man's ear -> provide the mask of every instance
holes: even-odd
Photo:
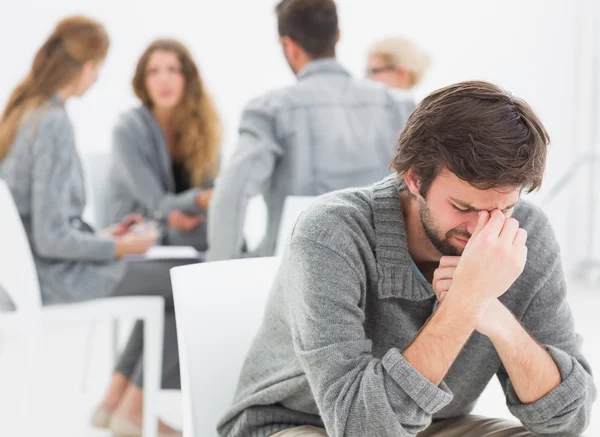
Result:
[[[283,36],[279,38],[282,45],[285,53],[288,57],[296,57],[297,45],[293,39],[292,39],[288,36]]]
[[[413,169],[408,169],[403,173],[403,177],[406,185],[411,194],[417,197],[421,197],[420,190],[420,180],[412,170]]]

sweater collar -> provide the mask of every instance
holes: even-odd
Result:
[[[419,279],[413,268],[413,261],[408,251],[406,230],[399,193],[406,188],[403,183],[399,182],[397,175],[392,175],[375,184],[372,189],[374,225],[376,239],[375,244],[375,252],[377,267],[379,273],[378,292],[380,298],[399,298],[417,301],[429,299],[435,295],[431,285]]]
[[[169,192],[175,192],[175,181],[173,176],[172,163],[172,159],[164,132],[156,120],[150,108],[145,105],[141,105],[137,111],[141,118],[142,122],[150,132],[152,140],[149,147],[153,147],[155,155],[158,159],[162,174],[161,180],[165,183]]]

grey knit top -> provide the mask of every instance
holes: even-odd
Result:
[[[15,201],[28,237],[38,274],[43,304],[74,302],[109,296],[124,274],[126,265],[116,260],[114,239],[98,236],[81,220],[86,201],[82,168],[76,147],[73,128],[61,100],[55,97],[25,119],[12,144],[10,152],[0,163],[0,178],[5,180]]]
[[[596,393],[589,365],[581,351],[581,339],[575,332],[557,243],[546,217],[538,208],[524,201],[519,202],[513,215],[528,232],[528,258],[524,273],[500,299],[548,351],[560,369],[562,383],[543,398],[531,404],[521,404],[495,349],[487,337],[474,332],[441,385],[435,386],[417,372],[403,357],[402,351],[410,344],[432,313],[436,299],[430,285],[415,274],[407,247],[405,227],[398,193],[401,188],[394,175],[369,188],[340,191],[320,197],[298,220],[270,295],[263,322],[243,367],[233,405],[218,426],[222,437],[265,437],[286,428],[302,425],[325,427],[330,437],[412,437],[429,426],[432,420],[464,415],[471,411],[488,382],[496,375],[503,387],[509,409],[528,429],[541,435],[577,436],[587,427]]]

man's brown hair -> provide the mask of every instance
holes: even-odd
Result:
[[[420,194],[425,196],[432,182],[442,169],[446,168],[458,177],[479,189],[519,187],[530,192],[540,187],[544,173],[549,136],[542,123],[527,103],[491,83],[480,81],[470,81],[459,83],[434,91],[419,104],[409,118],[398,142],[396,154],[390,166],[399,176],[410,169],[420,180]]]
[[[275,9],[278,21],[278,32],[281,37],[287,36],[300,45],[311,57],[315,59],[335,56],[335,48],[338,37],[338,19],[336,5],[333,0],[282,0]]]

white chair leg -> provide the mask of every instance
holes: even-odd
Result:
[[[162,366],[163,336],[164,332],[164,311],[162,308],[159,317],[148,318],[144,319],[144,354],[143,358],[144,368],[144,376],[143,381],[144,387],[143,416],[143,437],[157,437],[158,429],[158,395],[160,390]]]
[[[111,358],[111,362],[116,366],[118,359],[118,347],[119,329],[120,327],[118,319],[113,319],[111,323],[110,329],[111,353],[112,354]]]
[[[94,344],[96,323],[94,323],[89,326],[85,349],[84,362],[81,382],[80,385],[80,389],[81,393],[86,393],[87,389],[87,382],[89,378],[89,373],[91,362],[91,358]]]
[[[21,415],[19,423],[23,437],[28,437],[40,434],[41,429],[35,429],[35,425],[42,422],[41,411],[39,403],[40,393],[43,389],[43,384],[41,380],[40,368],[42,353],[42,329],[40,323],[36,321],[27,327],[27,331],[23,335],[23,354],[24,358],[23,369],[23,380],[22,403],[20,411]]]
[[[84,359],[84,363],[80,388],[81,393],[86,393],[87,389],[87,382],[89,379],[91,360],[94,344],[96,327],[96,323],[93,323],[89,328]],[[119,325],[119,319],[113,319],[110,323],[109,327],[110,353],[110,363],[116,365],[118,358],[118,347]]]

